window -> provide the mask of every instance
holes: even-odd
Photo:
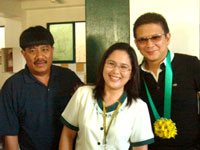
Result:
[[[60,22],[56,23],[47,23],[47,27],[53,35],[55,43],[54,46],[55,49],[54,50],[53,62],[56,63],[82,63],[86,62],[86,47],[85,22]]]

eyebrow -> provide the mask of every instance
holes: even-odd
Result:
[[[146,36],[138,38],[135,39],[144,39],[151,38],[155,36],[161,36],[165,34],[163,33],[161,34],[159,33],[155,34],[149,36]]]
[[[127,64],[122,62],[121,64],[120,62],[120,65],[124,65],[131,66]],[[117,64],[117,62],[113,60],[108,60],[106,61],[111,61]]]

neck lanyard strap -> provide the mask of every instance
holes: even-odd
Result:
[[[167,56],[166,60],[166,64],[165,77],[165,81],[164,98],[164,118],[169,119],[171,118],[171,102],[172,88],[173,74],[171,64],[171,58],[169,50]],[[146,83],[144,79],[144,83],[147,94],[148,99],[155,118],[157,120],[161,118],[157,111],[157,110],[154,104],[149,91]]]
[[[165,79],[165,84],[164,99],[164,117],[168,119],[172,118],[171,117],[171,102],[172,90],[173,74],[172,68],[171,65],[171,59],[170,52],[168,51],[166,63]]]
[[[121,103],[119,102],[117,107],[113,114],[112,113],[112,117],[109,123],[107,130],[106,129],[106,110],[105,101],[103,101],[103,119],[104,133],[104,141],[103,141],[105,145],[106,143],[106,137],[110,128],[111,124],[117,113],[121,105]]]
[[[147,95],[149,101],[153,114],[155,118],[155,120],[156,120],[160,119],[160,115],[159,115],[155,106],[152,99],[147,86],[145,80],[146,79],[142,79],[144,80],[144,83]]]

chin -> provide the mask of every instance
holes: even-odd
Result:
[[[114,90],[118,90],[123,88],[119,86],[118,86],[110,86],[110,89]]]

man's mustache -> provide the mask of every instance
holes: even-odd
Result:
[[[43,59],[39,59],[35,61],[34,60],[34,64],[43,63],[47,63],[47,61]]]

